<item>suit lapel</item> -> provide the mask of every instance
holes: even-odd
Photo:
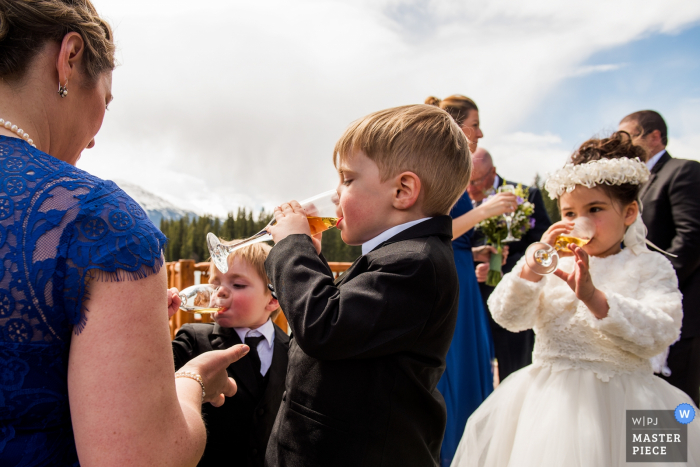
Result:
[[[231,377],[242,383],[238,387],[242,387],[254,396],[258,393],[259,389],[258,379],[256,375],[250,358],[243,357],[230,365],[227,369]],[[215,323],[215,328],[212,334],[216,336],[212,341],[212,347],[216,350],[226,349],[238,344],[242,344],[239,336],[233,328],[223,328]]]
[[[647,182],[641,187],[639,195],[639,200],[642,201],[645,195],[657,177],[657,173],[651,173],[651,174]]]
[[[265,404],[270,404],[274,401],[276,393],[284,391],[288,360],[289,338],[282,330],[275,326],[275,343],[273,349],[273,354],[271,364],[269,370],[269,378],[266,391],[263,397]]]
[[[658,177],[658,173],[660,172],[662,168],[671,158],[670,154],[666,151],[661,158],[657,162],[652,169],[649,179],[640,189],[639,198],[642,203],[644,197],[650,188]]]

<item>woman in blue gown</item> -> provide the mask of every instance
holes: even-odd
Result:
[[[491,361],[495,355],[487,312],[484,308],[476,276],[471,240],[475,225],[484,219],[502,214],[516,207],[515,195],[505,193],[499,194],[474,209],[466,190],[450,212],[453,221],[453,250],[459,281],[459,309],[454,336],[446,358],[446,369],[437,387],[445,399],[447,411],[447,423],[441,451],[441,465],[449,466],[455,453],[469,417],[493,390],[493,377]],[[470,152],[475,152],[478,141],[483,135],[479,127],[479,114],[475,103],[465,96],[455,95],[442,100],[432,97],[425,100],[427,104],[435,105],[445,110],[452,116],[468,138]],[[479,260],[487,261],[490,247],[482,247]],[[472,180],[477,180],[483,175],[472,173]]]

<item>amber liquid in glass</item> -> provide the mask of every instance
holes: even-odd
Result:
[[[197,309],[190,311],[194,313],[207,314],[213,314],[218,312],[222,309],[220,308],[204,308],[200,309]]]
[[[560,251],[572,253],[570,249],[568,248],[568,244],[574,244],[580,247],[585,245],[590,242],[590,239],[583,239],[575,237],[567,236],[559,236],[555,243],[555,248]]]
[[[336,226],[339,221],[339,218],[331,217],[317,217],[309,216],[307,218],[310,228],[312,236],[325,231]]]

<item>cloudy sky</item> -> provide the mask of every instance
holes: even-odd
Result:
[[[100,12],[114,26],[120,65],[113,75],[113,101],[93,150],[85,151],[78,166],[100,177],[134,182],[186,209],[221,215],[240,206],[259,208],[293,198],[301,199],[336,186],[337,178],[330,158],[334,144],[349,122],[378,109],[424,101],[430,95],[442,97],[457,93],[468,95],[478,103],[484,136],[479,145],[490,150],[502,175],[525,183],[562,165],[572,150],[589,137],[612,131],[622,116],[648,107],[662,112],[669,126],[669,152],[677,157],[700,159],[700,1],[640,2],[631,0],[571,2],[546,1],[366,0],[198,0],[92,0]]]

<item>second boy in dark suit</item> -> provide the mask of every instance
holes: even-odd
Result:
[[[278,303],[267,288],[268,281],[263,267],[270,247],[264,244],[255,244],[233,252],[229,257],[229,271],[225,274],[220,273],[212,263],[209,283],[217,288],[213,304],[224,309],[215,315],[216,324],[186,324],[178,332],[172,343],[176,370],[198,355],[213,350],[218,350],[245,343],[251,348],[248,354],[228,367],[227,372],[237,383],[238,391],[233,397],[227,398],[223,406],[216,408],[207,403],[201,408],[208,434],[206,448],[198,466],[220,467],[226,465],[262,467],[267,444],[282,398],[288,362],[289,336],[270,320],[279,312]]]

